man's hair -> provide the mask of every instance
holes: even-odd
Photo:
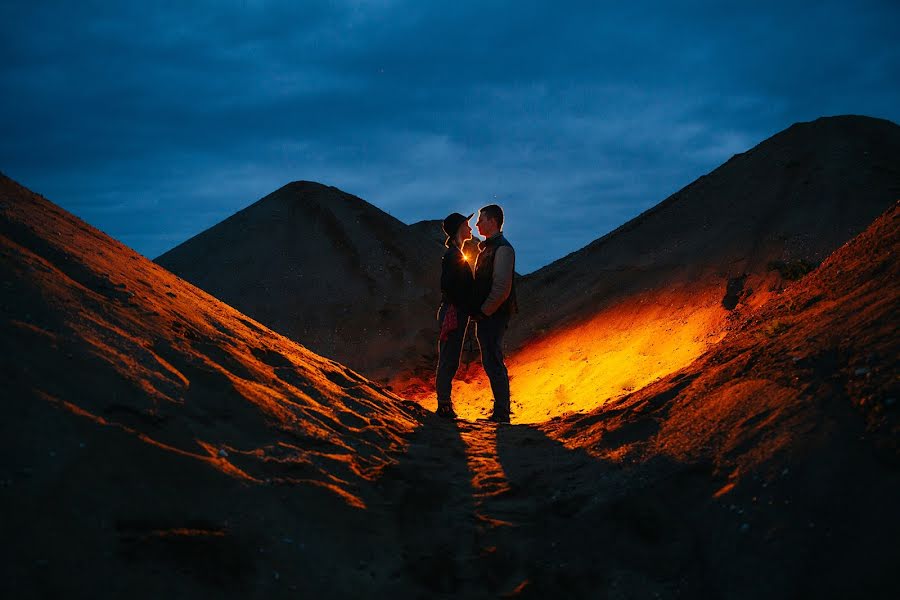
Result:
[[[498,204],[492,204],[482,207],[479,212],[483,214],[489,218],[493,218],[498,223],[498,229],[502,229],[504,218],[503,210]]]

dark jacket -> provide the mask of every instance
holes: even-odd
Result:
[[[461,310],[468,314],[472,314],[474,283],[472,269],[466,261],[460,249],[452,245],[445,253],[442,260],[441,285],[442,304],[452,304],[456,306],[457,310]]]
[[[476,313],[485,302],[490,294],[493,284],[495,251],[500,247],[505,246],[514,251],[511,245],[501,233],[482,242],[478,245],[480,251],[476,263],[474,277],[474,292],[473,303]],[[516,296],[515,274],[513,272],[509,295],[496,311],[496,315],[511,315],[518,311]]]

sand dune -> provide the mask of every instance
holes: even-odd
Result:
[[[511,336],[512,345],[564,323],[581,320],[619,298],[676,285],[703,289],[709,281],[717,291],[717,301],[730,309],[745,304],[760,305],[765,299],[753,299],[755,293],[763,295],[785,279],[770,263],[780,262],[782,271],[803,262],[814,267],[841,245],[862,231],[894,202],[900,189],[900,127],[889,121],[866,117],[846,116],[823,118],[807,123],[798,123],[738,155],[639,216],[583,248],[527,276],[522,283],[522,322]],[[728,289],[729,279],[745,278],[741,285]]]
[[[895,315],[900,314],[900,272],[895,256],[900,240],[900,204],[896,203],[869,228],[826,259],[820,268],[738,323],[721,343],[690,365],[663,380],[587,414],[545,423],[539,429],[574,452],[584,452],[613,468],[650,472],[647,486],[629,498],[627,511],[637,528],[647,527],[647,544],[672,550],[675,564],[702,561],[707,592],[728,597],[894,597],[900,590],[900,581],[891,565],[899,556],[900,521],[892,513],[900,492],[900,415],[897,404],[896,366],[900,363]],[[670,535],[684,535],[694,554],[679,556]],[[590,527],[591,508],[576,512],[580,525]],[[650,465],[664,465],[660,475]]]
[[[213,298],[5,177],[0,180],[0,229],[3,321],[2,418],[3,540],[16,540],[14,553],[5,552],[3,586],[12,597],[121,596],[204,595],[207,585],[244,590],[287,589],[302,582],[306,590],[318,585],[305,570],[288,573],[286,566],[302,555],[334,592],[333,574],[358,555],[350,538],[332,540],[330,531],[365,531],[364,509],[371,501],[372,484],[407,444],[406,437],[417,425],[421,411],[339,364],[315,354]],[[160,568],[178,573],[160,581]],[[285,578],[272,579],[280,568]]]

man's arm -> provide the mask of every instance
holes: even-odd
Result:
[[[492,282],[492,286],[487,298],[481,307],[481,312],[490,317],[506,300],[511,292],[515,263],[515,252],[510,246],[500,246],[495,252]]]

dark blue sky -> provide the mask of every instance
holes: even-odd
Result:
[[[599,237],[740,152],[794,123],[832,114],[864,114],[900,121],[900,1],[663,2],[264,2],[3,2],[0,11],[4,34],[0,38],[0,170],[151,258],[292,180],[317,180],[360,196],[408,223],[499,201],[507,210],[507,235],[517,247],[519,272],[531,271]]]

